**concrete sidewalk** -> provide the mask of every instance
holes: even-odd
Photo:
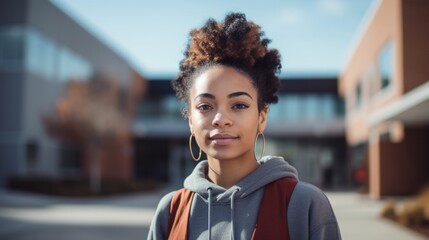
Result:
[[[348,240],[374,239],[381,240],[418,240],[429,239],[422,235],[408,229],[393,222],[380,217],[380,212],[383,206],[383,201],[371,200],[365,196],[350,192],[327,192],[326,194],[330,200],[340,226],[343,239]]]
[[[67,240],[76,239],[83,240],[136,239],[145,239],[154,212],[159,199],[172,188],[166,188],[159,191],[148,193],[117,197],[97,198],[69,198],[53,197],[35,194],[13,192],[7,191],[0,191],[0,239],[17,240],[27,240],[56,239]],[[339,222],[343,239],[348,240],[358,239],[397,240],[406,240],[428,239],[423,236],[415,233],[405,228],[379,217],[379,213],[383,203],[379,201],[370,200],[352,192],[328,192],[327,195],[331,202]]]
[[[116,239],[129,240],[137,240],[146,239],[148,232],[151,220],[158,202],[163,195],[171,189],[165,188],[155,192],[135,194],[124,196],[107,197],[85,198],[73,198],[55,197],[29,193],[15,192],[0,190],[0,240],[44,240],[48,239],[71,240],[112,240]]]

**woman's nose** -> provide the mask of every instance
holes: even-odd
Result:
[[[221,112],[217,112],[214,117],[212,123],[213,126],[220,128],[227,126],[233,125],[232,124],[232,122],[230,118],[227,113]]]

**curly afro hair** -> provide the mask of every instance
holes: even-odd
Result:
[[[268,49],[267,45],[271,42],[268,38],[263,38],[264,34],[258,25],[251,21],[247,20],[244,14],[240,13],[230,13],[225,18],[223,23],[218,23],[213,19],[209,19],[202,28],[191,30],[187,48],[184,54],[185,58],[180,62],[180,72],[178,78],[172,82],[173,88],[176,92],[177,97],[186,104],[183,114],[187,116],[188,107],[189,89],[191,88],[193,80],[206,70],[212,66],[221,65],[229,66],[247,74],[251,79],[253,84],[258,92],[258,107],[260,111],[269,104],[278,102],[277,92],[280,86],[280,82],[277,76],[281,69],[280,56],[276,49]]]

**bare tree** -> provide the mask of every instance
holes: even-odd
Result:
[[[70,81],[66,87],[64,95],[57,101],[54,112],[44,118],[47,127],[49,131],[58,137],[71,139],[79,142],[89,147],[90,161],[89,176],[90,174],[90,186],[93,191],[100,192],[101,188],[101,156],[106,147],[109,143],[129,134],[130,128],[130,115],[126,114],[125,101],[124,93],[121,89],[118,82],[113,79],[102,76],[97,76],[88,81]]]

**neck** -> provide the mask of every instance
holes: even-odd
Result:
[[[259,167],[259,165],[254,159],[248,160],[225,160],[223,161],[215,159],[210,159],[209,157],[208,162],[209,169],[208,170],[208,178],[214,183],[226,189],[228,189],[237,183],[242,179],[251,173]]]

